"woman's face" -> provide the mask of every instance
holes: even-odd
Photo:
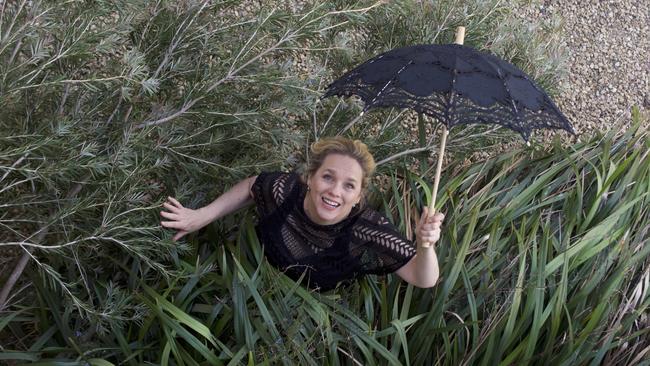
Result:
[[[308,177],[307,183],[309,187],[304,203],[305,212],[312,221],[321,225],[330,225],[340,222],[349,215],[354,205],[359,203],[361,196],[363,173],[362,167],[355,159],[345,155],[337,154],[328,154],[319,169],[312,175]]]

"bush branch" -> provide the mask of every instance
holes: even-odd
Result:
[[[22,274],[31,256],[31,252],[34,248],[24,248],[23,246],[24,251],[12,273],[0,292],[0,313],[6,308],[9,295],[11,290]],[[76,196],[82,188],[82,183],[77,183],[69,191],[66,198],[70,199]],[[41,242],[47,234],[49,230],[49,224],[40,229],[35,241],[36,243]],[[55,218],[55,214],[52,214],[51,219]]]

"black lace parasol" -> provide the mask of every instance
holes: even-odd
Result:
[[[523,72],[513,65],[492,55],[458,44],[440,45],[419,45],[395,49],[377,56],[348,72],[329,86],[323,97],[357,95],[365,102],[364,111],[379,107],[394,107],[409,108],[432,117],[449,128],[459,124],[481,123],[501,125],[520,133],[527,142],[533,129],[562,129],[574,133],[572,126],[544,91],[539,87]]]
[[[365,107],[361,115],[346,125],[344,132],[368,110],[377,107],[394,107],[409,108],[432,117],[444,124],[432,194],[431,208],[435,208],[436,199],[448,129],[459,124],[479,123],[500,125],[519,132],[526,142],[534,129],[562,129],[575,134],[572,126],[546,93],[523,72],[512,64],[492,55],[462,45],[465,28],[459,27],[456,36],[456,44],[438,45],[419,45],[395,49],[377,56],[348,72],[328,86],[323,98],[336,95],[348,97],[356,94],[364,101]]]

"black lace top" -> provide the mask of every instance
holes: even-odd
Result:
[[[305,273],[305,281],[310,287],[325,290],[333,289],[340,281],[349,281],[365,274],[385,274],[394,272],[408,262],[417,253],[414,244],[404,238],[390,222],[381,214],[370,209],[353,209],[350,215],[341,222],[331,225],[319,225],[311,221],[304,212],[303,203],[307,188],[296,173],[261,173],[251,188],[259,216],[259,222],[256,229],[266,256],[270,263],[295,280]]]

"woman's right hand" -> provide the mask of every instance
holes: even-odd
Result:
[[[159,215],[171,221],[161,221],[161,226],[178,230],[178,232],[174,235],[173,240],[176,241],[189,233],[193,232],[198,230],[207,224],[205,215],[199,210],[196,210],[183,207],[177,200],[172,197],[168,197],[166,202],[163,203],[163,207],[169,211],[161,211]]]

